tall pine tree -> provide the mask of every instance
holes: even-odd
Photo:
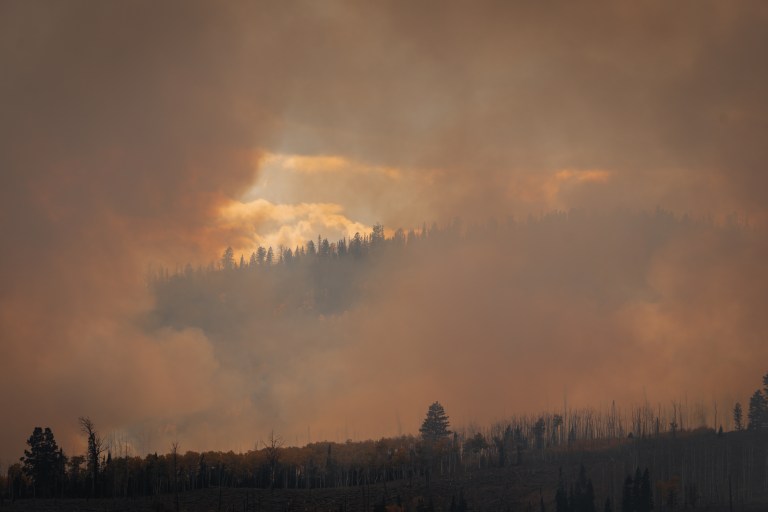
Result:
[[[425,419],[420,429],[420,433],[425,441],[434,442],[447,437],[451,434],[449,427],[449,420],[442,405],[436,401],[429,408]]]
[[[749,422],[748,429],[753,430],[759,430],[768,427],[768,405],[766,402],[766,398],[760,390],[756,390],[750,399],[748,414],[748,418]]]
[[[50,428],[35,427],[31,436],[26,442],[30,449],[24,451],[25,456],[21,458],[24,472],[32,480],[35,495],[42,497],[49,497],[54,494],[57,476],[64,472],[65,458],[63,453],[58,447],[53,434]]]

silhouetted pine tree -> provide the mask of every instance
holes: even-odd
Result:
[[[420,428],[420,432],[424,440],[433,442],[444,438],[450,435],[449,426],[449,420],[442,405],[438,402],[434,402],[427,411],[427,415]]]
[[[221,259],[221,268],[225,270],[230,270],[234,268],[234,255],[232,247],[227,247],[224,252]]]
[[[768,426],[768,404],[766,404],[766,398],[760,390],[756,390],[750,399],[748,415],[749,422],[748,429],[751,430],[757,430],[765,428]]]
[[[31,436],[27,441],[30,449],[24,451],[25,456],[20,459],[23,464],[23,471],[32,481],[35,495],[42,497],[53,496],[55,489],[56,478],[62,473],[66,460],[62,451],[60,451],[50,428],[35,427]]]
[[[741,403],[737,402],[734,407],[733,413],[734,423],[734,428],[738,431],[743,430],[743,411]]]

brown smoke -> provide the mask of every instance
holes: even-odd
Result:
[[[397,169],[397,173],[341,173],[292,179],[288,201],[341,204],[350,221],[408,227],[458,217],[470,222],[572,208],[592,210],[667,210],[723,219],[732,212],[753,225],[765,223],[766,67],[761,65],[768,43],[764,3],[588,3],[445,2],[209,4],[201,3],[4,2],[0,8],[0,170],[0,231],[5,249],[0,257],[0,380],[4,415],[0,455],[15,458],[34,425],[50,425],[70,451],[77,449],[75,418],[88,414],[105,430],[147,430],[146,446],[162,449],[166,440],[181,434],[193,446],[248,447],[272,425],[303,432],[303,423],[319,424],[328,438],[345,423],[361,436],[393,433],[396,414],[411,431],[424,405],[440,397],[459,418],[486,420],[498,414],[560,402],[563,390],[586,403],[599,397],[586,378],[612,384],[631,375],[625,398],[635,399],[643,385],[660,395],[695,385],[697,375],[708,375],[744,394],[760,371],[765,247],[758,231],[736,239],[685,231],[646,259],[648,284],[664,300],[593,303],[583,298],[596,283],[571,281],[563,290],[543,286],[546,275],[534,273],[524,288],[487,288],[497,280],[482,269],[503,267],[508,255],[448,253],[440,263],[415,261],[400,272],[382,271],[389,281],[379,294],[339,318],[324,319],[329,344],[309,346],[307,329],[283,325],[245,326],[233,339],[261,339],[253,360],[221,350],[207,333],[194,329],[147,331],[141,320],[153,304],[143,280],[149,263],[210,262],[229,244],[244,248],[253,242],[252,224],[222,222],[220,212],[247,191],[256,179],[254,155],[273,153],[339,156],[366,166]],[[600,231],[583,228],[576,243],[601,244]],[[556,377],[531,390],[525,383],[543,372]],[[572,249],[561,241],[541,239],[553,254]],[[563,361],[579,361],[591,371],[571,371]],[[627,286],[618,271],[612,278],[616,290]],[[706,400],[716,391],[712,382],[700,391]],[[525,256],[520,256],[519,275],[529,275]],[[366,365],[391,355],[393,365]],[[367,339],[357,346],[343,339]]]

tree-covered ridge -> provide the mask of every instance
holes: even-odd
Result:
[[[230,246],[224,250],[220,259],[205,266],[188,264],[173,271],[161,268],[150,273],[148,281],[157,299],[153,323],[177,327],[196,326],[208,331],[246,316],[269,317],[290,314],[334,315],[351,308],[361,299],[372,296],[390,277],[411,269],[459,269],[469,277],[483,269],[494,272],[497,285],[539,293],[566,288],[586,299],[601,302],[612,302],[652,296],[646,282],[648,267],[656,252],[675,237],[712,233],[724,243],[743,242],[751,235],[749,230],[735,224],[719,226],[708,220],[695,220],[659,210],[653,213],[584,214],[579,212],[557,212],[524,220],[465,225],[457,219],[443,227],[436,224],[406,231],[400,228],[387,238],[382,225],[374,225],[372,232],[332,241],[321,236],[296,247],[259,247],[250,254],[236,254]]]
[[[284,446],[280,437],[272,433],[270,438],[244,453],[180,451],[176,442],[167,454],[129,455],[127,447],[103,442],[94,424],[87,418],[79,419],[87,445],[86,454],[67,457],[57,445],[51,429],[35,427],[20,463],[10,466],[0,491],[0,501],[30,498],[91,498],[134,499],[180,493],[208,489],[241,488],[302,491],[359,488],[371,503],[370,489],[375,487],[374,498],[386,504],[400,503],[395,510],[421,510],[397,495],[404,490],[431,493],[433,488],[441,510],[467,509],[479,497],[474,494],[466,499],[460,489],[468,482],[502,474],[508,484],[524,485],[526,479],[558,467],[557,478],[545,489],[534,490],[544,509],[562,511],[618,510],[629,512],[647,512],[661,506],[665,511],[681,508],[714,507],[717,511],[726,504],[761,503],[768,469],[762,462],[768,454],[767,428],[725,433],[703,428],[691,429],[683,424],[678,431],[663,427],[659,417],[641,421],[644,411],[631,411],[632,423],[625,425],[615,415],[615,406],[607,416],[591,410],[513,418],[483,429],[448,431],[448,414],[438,401],[428,407],[420,437],[404,436],[357,442],[318,442],[300,446]],[[85,462],[95,456],[95,465]],[[655,407],[645,411],[654,415]]]

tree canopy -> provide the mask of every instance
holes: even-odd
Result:
[[[449,419],[445,412],[444,407],[437,401],[429,406],[426,417],[423,422],[420,431],[422,438],[426,441],[437,441],[449,436],[452,433],[449,429],[450,424]]]
[[[760,390],[756,390],[750,399],[748,416],[749,422],[748,428],[751,430],[763,429],[768,427],[768,405],[766,402],[766,398]]]
[[[50,428],[35,427],[31,436],[27,441],[30,450],[24,450],[24,455],[21,459],[24,472],[34,483],[35,494],[45,497],[54,495],[57,476],[63,473],[66,460],[64,455],[55,441],[53,433]]]

